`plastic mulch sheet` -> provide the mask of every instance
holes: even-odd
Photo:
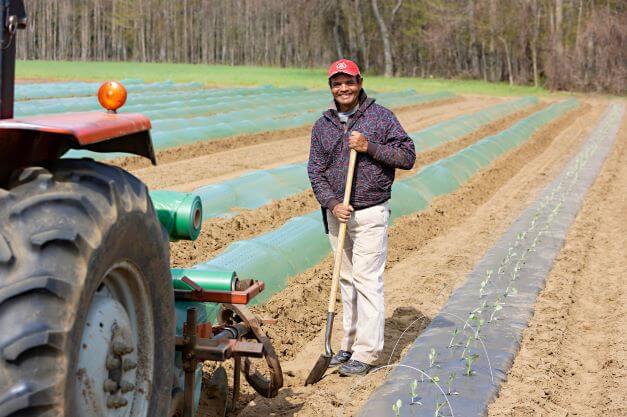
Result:
[[[487,415],[488,404],[495,399],[520,348],[523,332],[532,317],[536,298],[543,288],[557,255],[563,246],[569,228],[580,209],[587,191],[598,175],[616,139],[619,126],[625,111],[623,104],[612,104],[586,141],[556,179],[548,185],[487,253],[468,276],[465,284],[455,290],[443,308],[414,342],[405,355],[357,414],[361,417],[391,415],[391,406],[400,404],[398,416],[429,417],[436,415],[478,417]]]

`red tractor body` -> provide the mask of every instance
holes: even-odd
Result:
[[[103,111],[28,117],[0,120],[0,184],[6,183],[9,174],[19,168],[40,164],[44,161],[57,159],[71,149],[81,149],[99,152],[124,152],[143,156],[156,163],[155,156],[149,132],[151,125],[149,118],[139,114],[121,114],[107,113]]]

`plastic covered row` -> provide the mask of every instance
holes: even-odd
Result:
[[[202,199],[205,218],[222,216],[235,213],[239,209],[254,209],[279,199],[308,190],[310,186],[306,171],[306,162],[297,164],[289,164],[272,169],[255,171],[236,178],[198,188],[193,192]],[[415,143],[428,138],[431,147],[438,143],[451,141],[455,140],[480,128],[488,123],[526,107],[536,104],[538,100],[532,97],[528,97],[496,105],[469,115],[464,115],[429,127],[413,135]],[[464,181],[470,173],[462,166],[458,167],[448,164],[455,172],[455,176]],[[410,196],[405,197],[417,206],[419,197],[410,192]],[[458,123],[464,124],[465,129],[450,129]],[[438,167],[434,167],[431,171],[437,178]],[[424,194],[426,190],[423,186],[420,193]],[[399,185],[401,190],[408,187]],[[484,112],[488,112],[488,116],[484,116]],[[467,158],[461,156],[460,161]],[[484,163],[489,159],[483,158]],[[438,138],[437,142],[431,138]],[[427,193],[429,197],[433,194]]]
[[[323,231],[320,212],[317,210],[309,214],[291,219],[278,229],[254,238],[233,243],[221,254],[207,262],[196,265],[193,269],[224,271],[235,271],[242,276],[251,276],[265,281],[267,289],[256,302],[261,302],[285,287],[288,277],[302,272],[320,262],[330,251],[329,241]],[[531,138],[536,130],[578,106],[578,100],[568,100],[548,107],[535,113],[496,135],[488,137],[453,155],[423,168],[417,173],[394,184],[391,202],[392,220],[425,209],[433,197],[454,191],[474,174],[502,154]],[[457,169],[458,164],[465,167]]]

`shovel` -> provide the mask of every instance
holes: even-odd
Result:
[[[309,385],[314,384],[321,380],[329,366],[333,355],[331,344],[331,337],[335,312],[335,308],[338,284],[347,225],[347,223],[340,223],[339,227],[337,247],[335,253],[335,258],[331,288],[329,299],[328,309],[325,333],[325,353],[319,357],[314,367],[310,372],[304,384]],[[348,206],[350,199],[357,152],[351,148],[343,204]]]

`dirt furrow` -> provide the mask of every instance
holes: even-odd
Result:
[[[159,164],[166,164],[182,160],[193,159],[201,155],[209,155],[235,149],[269,142],[289,140],[298,137],[310,135],[311,125],[306,125],[295,128],[276,131],[272,131],[250,134],[244,134],[216,140],[200,141],[175,147],[159,150],[156,153]],[[150,162],[144,158],[131,156],[116,159],[111,162],[129,170],[135,170],[150,167]],[[416,105],[404,106],[395,110],[399,113],[404,113],[424,109],[429,107],[444,106],[464,100],[463,96],[454,98],[434,103],[423,103]]]
[[[219,218],[209,219],[204,222],[202,233],[195,242],[182,241],[171,244],[171,263],[176,267],[188,267],[212,257],[231,243],[238,240],[247,239],[277,228],[291,218],[308,213],[319,207],[312,193],[310,189],[306,192],[273,202],[255,210],[247,210],[231,218]],[[415,172],[425,165],[432,163],[440,159],[453,154],[486,136],[494,134],[509,127],[517,121],[542,108],[541,104],[497,120],[466,136],[428,151],[419,153],[415,168],[410,171],[397,171],[398,177],[402,178]]]
[[[536,311],[529,327],[524,333],[521,349],[497,400],[489,407],[489,417],[571,416],[593,417],[598,416],[617,417],[627,415],[627,309],[627,294],[623,280],[627,274],[627,223],[625,217],[627,210],[627,119],[625,119],[614,150],[587,196],[582,209],[570,230],[564,247],[558,256],[546,286],[536,304]]]
[[[284,132],[274,132],[277,139],[238,148],[208,155],[199,154],[193,158],[180,160],[158,166],[133,170],[132,173],[141,179],[152,189],[164,188],[182,191],[190,191],[200,186],[239,176],[252,170],[272,168],[283,164],[306,161],[308,154],[310,137],[309,130],[304,135],[284,139]],[[441,106],[434,102],[430,106],[411,111],[407,110],[399,113],[399,118],[408,131],[418,130],[443,119],[474,111],[493,103],[492,99],[470,99]]]
[[[601,105],[576,111],[540,130],[531,141],[502,157],[457,191],[434,200],[426,211],[400,219],[390,231],[390,252],[385,281],[387,310],[385,350],[382,361],[384,365],[390,356],[393,363],[441,307],[454,287],[460,283],[483,254],[534,197],[536,191],[554,177],[585,137],[588,129],[599,118]],[[351,415],[383,379],[383,372],[358,380],[348,380],[332,373],[314,387],[301,387],[303,380],[322,348],[321,332],[330,278],[331,263],[330,259],[290,280],[287,288],[259,309],[266,315],[279,318],[279,323],[267,329],[284,360],[288,386],[276,400],[266,400],[248,393],[242,402],[251,401],[238,415],[245,416],[278,414],[303,416],[326,415]],[[392,356],[392,349],[403,331],[411,326]],[[339,341],[341,329],[337,322],[333,340]]]

